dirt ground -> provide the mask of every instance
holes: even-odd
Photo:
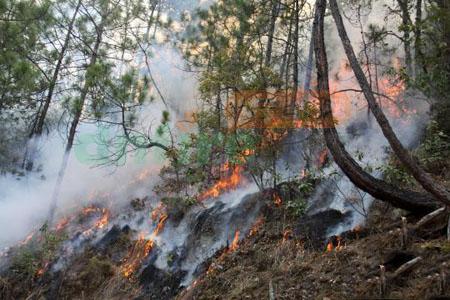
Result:
[[[364,228],[357,228],[340,241],[334,240],[333,250],[327,249],[327,245],[318,249],[305,249],[304,242],[293,236],[292,230],[296,225],[296,219],[287,217],[285,209],[269,204],[263,215],[264,223],[240,244],[236,251],[222,255],[214,260],[206,275],[199,279],[177,298],[182,299],[450,299],[450,242],[446,239],[444,230],[432,225],[427,225],[427,230],[411,230],[417,219],[410,217],[406,219],[408,231],[406,247],[402,245],[402,217],[403,212],[376,201],[372,207],[368,221]],[[404,263],[418,257],[420,261],[409,271],[392,278],[395,271]],[[385,293],[380,294],[380,267],[383,263],[386,273]]]

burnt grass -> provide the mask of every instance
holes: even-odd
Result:
[[[315,237],[296,233],[301,231],[299,219],[289,216],[285,208],[268,203],[263,213],[264,223],[258,231],[244,240],[236,251],[213,260],[211,271],[199,279],[189,288],[179,295],[177,299],[270,299],[270,294],[275,299],[450,299],[450,242],[446,239],[443,220],[438,220],[420,231],[410,230],[418,218],[407,216],[409,232],[407,246],[402,248],[401,217],[407,213],[391,207],[377,200],[373,205],[365,226],[342,234],[340,250],[327,251],[327,240],[320,243],[310,243]],[[380,295],[380,265],[385,264],[388,278],[401,264],[419,256],[423,258],[413,269],[392,280],[387,279],[385,295]],[[443,287],[442,270],[446,273],[446,283]],[[328,239],[337,247],[337,237]]]

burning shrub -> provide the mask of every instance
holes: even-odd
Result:
[[[46,271],[48,264],[56,258],[57,251],[62,241],[64,241],[67,237],[63,234],[48,230],[48,226],[45,224],[40,230],[40,235],[21,247],[13,258],[13,262],[11,268],[13,271],[21,277],[27,278],[31,278],[35,276],[41,276]]]

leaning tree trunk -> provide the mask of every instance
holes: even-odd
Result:
[[[345,51],[350,64],[368,103],[370,109],[380,126],[384,135],[398,158],[420,184],[438,200],[446,205],[450,205],[450,193],[442,186],[435,182],[431,176],[423,170],[423,169],[416,161],[406,148],[405,149],[394,132],[387,118],[378,104],[365,75],[357,59],[343,23],[336,0],[330,0],[330,8],[338,30]]]
[[[29,138],[32,139],[33,137],[42,135],[43,130],[45,122],[52,99],[62,65],[67,50],[73,33],[72,33],[78,13],[82,3],[82,0],[79,0],[73,14],[68,26],[67,32],[61,49],[59,53],[58,59],[49,84],[47,93],[44,101],[38,111],[37,116],[34,122],[29,135]],[[28,170],[31,170],[33,166],[34,157],[37,146],[36,147],[37,140],[31,140],[29,145],[27,145],[22,166]]]
[[[324,18],[326,6],[326,0],[317,0],[316,15],[313,27],[314,35],[314,47],[316,59],[316,63],[318,86],[318,92],[320,103],[321,119],[326,143],[329,150],[337,164],[355,186],[368,193],[376,198],[389,203],[396,207],[408,210],[417,214],[423,214],[432,211],[438,207],[431,195],[401,189],[374,177],[364,171],[346,150],[340,139],[334,124],[331,103],[329,87],[328,64],[324,39]]]
[[[38,136],[42,134],[45,120],[47,115],[50,104],[51,103],[61,67],[72,36],[72,32],[78,13],[83,0],[79,0],[73,14],[68,27],[64,42],[58,57],[57,63],[53,72],[51,81],[50,81],[47,94],[44,103],[42,110],[39,115],[35,126],[30,134],[30,138],[34,136],[34,135]]]
[[[57,207],[58,200],[62,183],[64,178],[70,155],[71,150],[73,146],[76,133],[82,114],[84,105],[86,101],[90,84],[86,79],[84,85],[80,93],[80,100],[75,110],[75,113],[72,120],[69,131],[68,140],[66,145],[62,164],[59,171],[55,187],[52,196],[50,205],[50,209],[48,221],[49,224],[52,224]],[[95,43],[92,52],[89,64],[87,68],[88,69],[96,64],[99,50],[103,35],[104,31],[104,15],[97,31],[97,35]]]

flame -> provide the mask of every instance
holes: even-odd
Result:
[[[133,248],[130,252],[128,256],[125,260],[125,263],[122,267],[122,273],[125,278],[130,278],[136,270],[142,263],[146,257],[150,254],[154,246],[154,241],[155,239],[163,229],[168,216],[167,214],[162,214],[156,227],[148,239],[145,238],[145,234],[141,233]]]
[[[21,243],[20,241],[20,245],[23,245],[21,246],[28,244],[34,236],[35,232],[30,233]]]
[[[285,241],[289,240],[292,235],[292,230],[290,229],[286,229],[283,233],[283,238],[282,243],[287,242]]]
[[[160,202],[156,208],[151,212],[151,220],[155,222],[158,218],[158,216],[160,216],[164,207],[162,202]]]
[[[82,210],[82,214],[86,216],[91,214],[97,212],[101,211],[102,209],[93,205],[89,205],[91,206],[84,207]]]
[[[103,208],[102,211],[102,217],[95,223],[95,227],[101,229],[105,227],[108,224],[110,215],[109,210],[108,210],[105,208]]]
[[[333,241],[329,241],[326,248],[326,251],[329,252],[333,251],[334,247],[333,243],[331,242]]]
[[[254,154],[255,152],[255,150],[253,149],[245,149],[242,154],[244,155],[242,156],[249,156]]]
[[[238,229],[235,233],[234,239],[233,240],[229,248],[228,249],[229,254],[231,252],[232,252],[236,251],[239,246],[239,238],[240,232]]]
[[[342,243],[342,238],[341,236],[337,236],[337,239],[338,243],[336,247],[336,251],[340,251],[344,249],[345,247],[345,243],[343,246]]]
[[[93,226],[84,231],[83,234],[84,236],[88,236],[92,234],[96,229],[102,229],[106,227],[108,225],[110,216],[110,211],[106,208],[102,208],[94,206],[89,206],[82,209],[82,215],[87,216],[94,213],[99,213],[102,215],[95,222]]]
[[[302,169],[300,173],[300,179],[302,179],[306,177],[307,173],[305,169]]]
[[[227,172],[230,168],[230,164],[228,161],[226,162],[222,165],[221,164],[220,171],[223,172]]]
[[[47,262],[45,262],[42,268],[41,268],[36,271],[36,275],[37,277],[41,277],[47,270],[49,263]]]
[[[70,221],[70,218],[64,218],[58,222],[55,227],[55,230],[58,232],[62,230],[67,226]]]
[[[273,200],[275,205],[278,207],[282,205],[282,200],[280,196],[276,193],[274,193],[273,196]]]
[[[241,175],[242,167],[238,165],[234,167],[232,174],[230,176],[219,181],[210,188],[201,194],[197,197],[201,200],[204,200],[208,198],[215,198],[219,196],[225,191],[232,189],[236,189],[240,183],[241,179]]]
[[[259,217],[253,225],[249,232],[249,236],[255,236],[258,232],[264,223],[264,221],[265,221],[263,217]]]

